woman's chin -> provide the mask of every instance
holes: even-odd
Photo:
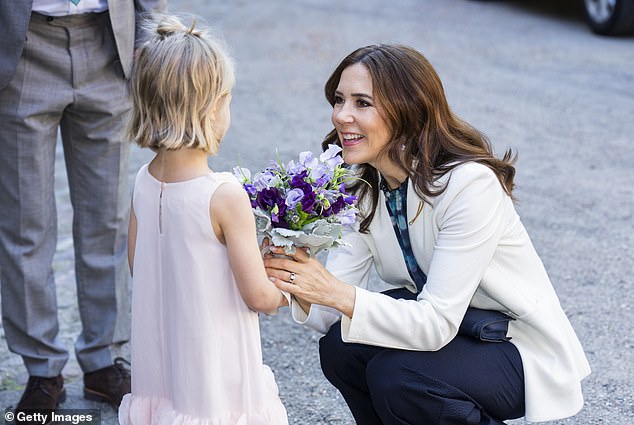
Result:
[[[368,161],[362,160],[361,156],[356,153],[356,152],[352,150],[347,150],[344,146],[342,154],[342,157],[345,163],[351,165],[361,164],[366,162]]]

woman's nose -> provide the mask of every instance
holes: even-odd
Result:
[[[334,107],[332,117],[334,122],[343,124],[352,122],[354,119],[352,112],[349,106],[345,103]]]

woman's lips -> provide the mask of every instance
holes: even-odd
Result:
[[[357,133],[341,133],[341,140],[342,146],[346,147],[353,146],[358,144],[365,139],[365,137]]]

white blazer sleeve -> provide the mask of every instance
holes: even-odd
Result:
[[[454,338],[467,308],[498,245],[504,226],[504,203],[510,201],[493,172],[483,165],[468,163],[454,169],[445,192],[434,199],[433,220],[438,230],[427,276],[427,282],[417,300],[396,300],[382,294],[357,288],[353,318],[342,318],[342,337],[344,341],[410,350],[433,351],[440,349]],[[411,235],[418,238],[423,235]]]
[[[344,282],[364,288],[368,285],[372,263],[372,254],[367,241],[369,237],[362,235],[354,229],[344,230],[343,239],[348,246],[341,246],[329,251],[326,266],[328,270],[332,270],[337,278]],[[291,313],[295,322],[306,325],[322,333],[326,333],[332,325],[342,317],[341,313],[335,309],[320,305],[312,305],[309,314],[305,313],[296,301],[291,301]]]

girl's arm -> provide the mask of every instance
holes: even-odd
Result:
[[[255,223],[247,193],[239,185],[229,183],[220,185],[210,200],[210,216],[214,231],[220,242],[226,245],[230,264],[241,295],[246,304],[252,309],[259,312],[270,313],[287,304],[286,298],[282,294],[268,278],[265,271],[259,246],[257,239]]]
[[[128,261],[131,274],[132,276],[133,272],[133,268],[135,251],[136,238],[137,230],[137,226],[136,217],[132,206],[130,210],[130,215],[128,233]]]

